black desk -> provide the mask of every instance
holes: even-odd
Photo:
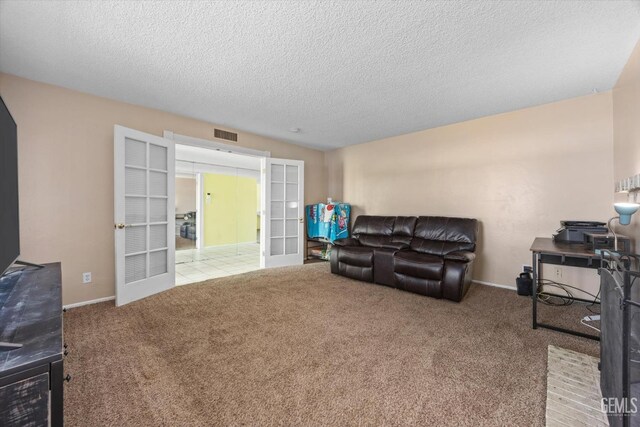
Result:
[[[540,327],[595,340],[600,340],[599,336],[572,330],[548,324],[538,322],[537,317],[537,292],[538,274],[539,268],[541,263],[596,269],[600,268],[601,264],[601,260],[600,256],[594,252],[587,250],[583,244],[574,244],[554,242],[551,238],[536,237],[530,249],[533,257],[532,265],[533,269],[532,310],[532,326],[534,330]],[[593,301],[579,298],[562,296],[564,298],[576,301],[592,303]]]
[[[61,285],[61,269],[58,263],[47,265],[42,269],[19,272],[20,277],[11,290],[0,312],[0,341],[23,344],[21,348],[0,352],[0,426],[40,425],[63,426],[63,341]]]

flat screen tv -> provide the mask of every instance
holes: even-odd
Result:
[[[20,253],[19,220],[18,187],[18,158],[17,135],[17,126],[1,96],[0,98],[0,277],[16,260]]]

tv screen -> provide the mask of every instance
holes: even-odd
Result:
[[[6,105],[0,96],[0,276],[14,263],[20,253],[19,238],[19,216],[18,193],[18,164],[17,141],[17,126]]]

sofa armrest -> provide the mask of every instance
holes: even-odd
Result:
[[[333,245],[338,246],[361,246],[358,240],[354,238],[346,238],[342,239],[334,240]]]
[[[455,251],[447,254],[444,257],[445,260],[463,262],[470,262],[474,260],[475,258],[475,253],[467,251]]]

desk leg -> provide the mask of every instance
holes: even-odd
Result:
[[[538,267],[538,257],[536,252],[532,252],[532,264],[533,274],[532,281],[533,279],[532,286],[532,328],[537,330],[537,299]]]

